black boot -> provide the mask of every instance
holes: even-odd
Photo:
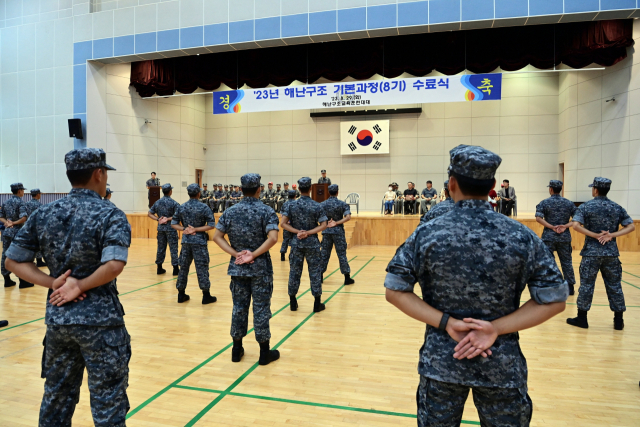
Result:
[[[39,267],[46,267],[47,265],[42,258],[37,258],[36,262],[36,266]]]
[[[294,296],[290,296],[290,310],[293,311],[297,311],[298,307],[298,303],[296,297]]]
[[[184,290],[180,291],[179,290],[178,299],[178,303],[182,303],[187,301],[190,299],[189,295],[186,294]]]
[[[321,297],[317,296],[319,297],[315,297],[313,312],[319,312],[325,310],[325,304],[321,303]]]
[[[569,295],[574,295],[575,293],[574,284],[568,284],[569,288]]]
[[[12,280],[11,279],[10,274],[8,274],[3,276],[4,278],[4,286],[5,288],[15,286],[16,284],[16,282]]]
[[[211,296],[209,291],[203,291],[203,292],[202,304],[204,305],[212,303],[214,303],[218,300],[217,299],[215,296]]]
[[[321,284],[325,283],[324,282],[324,276],[323,278],[324,272],[321,276]]]
[[[9,324],[7,320],[0,320],[0,328],[8,326],[8,324]]]
[[[623,312],[615,312],[614,317],[614,329],[617,330],[622,330],[624,329]]]
[[[267,342],[259,343],[260,349],[259,365],[267,365],[271,362],[278,360],[280,356],[279,350],[270,350],[270,346],[269,341],[265,341]]]
[[[579,308],[578,312],[578,316],[575,318],[571,318],[566,320],[567,323],[573,326],[574,326],[586,329],[588,328],[587,311],[581,310]]]
[[[160,275],[166,273],[166,270],[162,268],[162,264],[157,264],[157,274]]]
[[[173,266],[173,276],[177,276],[179,273],[179,266]]]
[[[345,276],[345,280],[344,285],[350,285],[355,283],[356,282],[352,279],[351,278],[349,273],[348,273],[343,276]]]
[[[24,279],[19,279],[19,287],[20,289],[33,287],[34,285],[35,284],[22,280]]]
[[[281,261],[285,261],[285,253],[281,253]]]
[[[233,339],[232,358],[232,362],[236,363],[241,361],[242,358],[244,354],[244,350],[242,346],[242,338],[238,339]]]

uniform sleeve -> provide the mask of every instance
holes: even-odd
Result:
[[[316,212],[317,218],[317,222],[320,223],[327,221],[328,221],[328,218],[324,210],[321,206],[318,206],[317,213]]]
[[[7,258],[11,259],[17,262],[33,262],[36,253],[40,250],[37,236],[38,236],[36,229],[36,220],[35,216],[28,220],[18,232],[14,238],[6,254]]]
[[[573,216],[573,221],[578,222],[583,225],[585,224],[585,211],[584,204],[581,205],[581,206],[577,208]]]
[[[182,220],[181,215],[181,206],[178,206],[176,209],[172,218],[171,224],[174,225],[180,225]]]
[[[415,283],[417,283],[417,268],[415,268],[415,253],[416,231],[398,249],[386,269],[387,273],[384,283],[385,288],[396,291],[407,292],[413,292]]]
[[[542,202],[540,202],[536,207],[535,217],[545,218],[544,217],[544,203]]]
[[[21,203],[19,209],[19,218],[23,218],[24,217],[28,218],[29,215],[28,214],[26,203]]]
[[[112,260],[121,261],[126,263],[128,258],[128,249],[131,243],[131,228],[126,216],[121,210],[117,209],[111,215],[106,225],[106,230],[104,234],[103,247],[101,263],[105,263]]]
[[[267,234],[271,231],[274,230],[279,231],[279,220],[278,216],[274,210],[270,209],[268,213],[265,230]]]
[[[567,283],[563,278],[559,270],[555,260],[541,239],[536,236],[532,236],[533,246],[528,263],[530,267],[530,274],[527,281],[531,297],[539,304],[547,304],[566,301],[569,295],[569,289]]]
[[[6,214],[4,209],[4,205],[2,206],[0,206],[0,218],[5,218],[6,220]]]
[[[345,203],[344,205],[343,216],[351,215],[350,207],[351,206]]]
[[[225,211],[220,217],[215,227],[218,230],[224,233],[228,233],[228,226],[229,228],[228,217]]]
[[[424,214],[420,219],[420,224],[422,224],[428,221],[429,220],[428,215],[430,214],[428,213],[432,211],[431,209],[430,211]]]
[[[205,205],[204,207],[205,217],[205,221],[207,226],[215,227],[216,224],[215,219],[213,212],[209,206]]]
[[[149,213],[153,214],[157,214],[157,207],[158,201],[156,201],[152,206],[149,211]]]
[[[290,212],[291,207],[291,203],[285,202],[281,210],[281,214],[282,216],[286,216],[287,218],[291,218],[291,210]]]
[[[627,212],[624,208],[620,207],[620,211],[619,222],[622,226],[626,226],[631,224],[633,223],[633,219],[629,216]]]

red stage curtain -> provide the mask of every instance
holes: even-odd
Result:
[[[632,20],[613,20],[475,30],[399,36],[257,49],[144,61],[133,63],[131,69],[131,83],[141,96],[170,95],[174,92],[191,93],[199,87],[206,90],[215,90],[223,83],[232,88],[241,87],[245,84],[255,89],[270,85],[287,86],[295,80],[311,83],[322,77],[332,81],[340,81],[347,77],[362,80],[377,74],[393,79],[405,72],[415,76],[423,76],[435,70],[447,75],[456,74],[466,69],[474,73],[488,73],[499,67],[506,71],[515,71],[530,64],[537,68],[546,69],[562,63],[574,68],[581,68],[593,63],[603,66],[613,65],[626,57],[626,48],[633,45]]]

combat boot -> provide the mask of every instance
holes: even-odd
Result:
[[[178,303],[182,303],[187,301],[190,299],[189,295],[186,294],[184,290],[183,291],[179,291],[178,298]]]
[[[166,270],[162,268],[162,264],[157,264],[157,274],[160,275],[166,273]]]
[[[298,307],[298,302],[295,296],[291,296],[290,294],[290,310],[293,311],[297,311]]]
[[[16,284],[16,282],[12,280],[11,279],[10,274],[8,274],[3,276],[4,278],[4,286],[5,288],[15,286]]]
[[[315,297],[313,312],[319,312],[325,310],[325,304],[321,303],[321,297],[317,296],[319,297]]]
[[[234,338],[233,340],[232,357],[232,362],[236,363],[241,361],[242,358],[244,354],[244,350],[242,344],[242,338],[238,340]]]
[[[26,281],[22,279],[19,279],[19,287],[20,289],[29,288],[34,286],[34,284]]]
[[[8,324],[9,324],[7,320],[0,320],[0,328],[8,326]]]
[[[345,276],[345,280],[344,285],[350,285],[355,283],[356,282],[352,279],[351,278],[349,273],[348,273],[343,276]]]
[[[614,329],[617,330],[622,330],[624,329],[623,312],[615,312],[614,315]]]
[[[210,291],[206,290],[208,291],[203,291],[202,304],[204,305],[212,303],[215,303],[217,300],[218,299],[214,296],[210,296]]]
[[[177,276],[179,273],[179,266],[173,266],[173,276]]]
[[[568,285],[569,287],[569,295],[574,295],[575,293],[574,284],[570,284]]]
[[[39,267],[47,267],[47,265],[42,258],[37,258],[36,262],[36,266]]]
[[[573,326],[586,329],[588,328],[587,311],[581,310],[579,308],[578,312],[578,316],[575,318],[570,318],[566,320],[567,323]]]
[[[267,365],[272,362],[278,360],[280,356],[279,350],[270,350],[270,346],[269,341],[265,341],[267,342],[259,343],[260,349],[259,365]]]
[[[281,261],[285,261],[285,253],[281,253]]]

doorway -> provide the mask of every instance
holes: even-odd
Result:
[[[198,186],[202,188],[202,187],[203,169],[196,169],[195,174],[195,181],[198,185]]]

